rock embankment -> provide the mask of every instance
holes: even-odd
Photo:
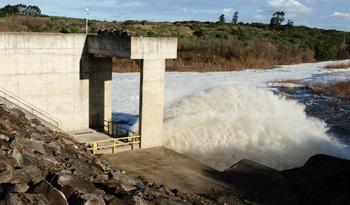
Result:
[[[125,172],[112,169],[108,162],[86,152],[84,147],[75,142],[66,134],[53,131],[42,125],[37,119],[28,119],[23,112],[15,108],[9,108],[0,104],[0,204],[28,205],[32,204],[39,205],[43,204],[56,205],[74,204],[97,205],[109,204],[114,205],[121,205],[125,204],[136,205],[157,204],[161,205],[170,204],[216,204],[212,201],[197,195],[183,193],[147,181],[141,177],[137,178],[128,176]]]

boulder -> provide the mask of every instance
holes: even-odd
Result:
[[[22,167],[23,165],[23,158],[22,154],[18,149],[14,148],[13,147],[11,154],[12,159],[14,159],[15,165],[14,163],[14,167]]]
[[[14,169],[12,165],[15,165],[15,161],[11,158],[10,157],[0,156],[0,172],[7,171],[5,170],[10,170]]]
[[[7,197],[0,202],[0,205],[47,205],[48,203],[47,199],[46,198],[43,194],[39,194],[21,193],[11,193],[7,195]]]
[[[10,139],[10,138],[2,134],[0,134],[0,138],[1,140],[5,140],[7,143]]]
[[[34,187],[33,192],[34,193],[40,194],[41,193],[45,193],[45,197],[46,196],[48,201],[48,205],[68,205],[67,199],[66,198],[64,194],[56,188],[50,184],[45,180],[39,183]]]
[[[138,184],[143,183],[141,179],[129,176],[124,173],[117,171],[113,171],[108,173],[111,179],[115,179],[115,180],[119,181],[124,184],[127,184],[135,186]]]
[[[27,184],[30,182],[31,182],[35,184],[39,182],[44,178],[41,171],[37,167],[33,166],[28,166],[21,169],[12,169],[4,171],[0,173],[0,184],[4,183],[15,184]]]
[[[137,188],[134,186],[124,186],[119,182],[115,180],[101,180],[99,181],[95,181],[93,182],[96,187],[103,190],[108,194],[122,196],[132,194],[129,192],[135,191]]]
[[[269,204],[282,204],[286,205],[289,204],[293,204],[296,202],[296,198],[295,194],[291,191],[287,182],[279,171],[249,160],[241,160],[230,168],[226,170],[222,173],[225,181],[232,185],[235,190],[239,190],[243,195],[255,198]]]
[[[90,194],[84,194],[79,197],[79,198],[82,202],[81,205],[105,205],[105,202],[103,197],[98,195]],[[77,205],[79,205],[78,203]]]
[[[150,204],[141,197],[139,196],[135,196],[131,197],[128,201],[128,204],[133,205],[148,205]]]
[[[68,199],[75,195],[79,196],[85,194],[89,194],[100,195],[105,194],[105,192],[95,187],[93,184],[88,181],[73,175],[66,175],[62,176],[59,176],[57,183],[60,188],[64,194],[67,198]]]
[[[298,204],[350,204],[350,181],[349,177],[350,169],[350,161],[343,159],[325,155],[315,155],[308,160],[303,167],[283,171],[282,173],[298,197]]]
[[[36,125],[36,129],[38,132],[45,133],[46,133],[50,131],[50,129],[46,127],[41,124],[40,123],[37,127]]]
[[[25,193],[29,188],[29,186],[28,185],[23,183],[24,184],[14,184],[11,188],[9,192],[16,193]]]
[[[111,205],[125,205],[125,203],[123,201],[116,197],[111,195],[107,195],[104,197],[106,204]]]

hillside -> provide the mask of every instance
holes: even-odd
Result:
[[[228,23],[200,22],[195,21],[179,22],[158,22],[136,21],[129,20],[124,22],[111,21],[113,22],[91,20],[89,23],[89,33],[96,33],[100,28],[110,29],[115,28],[121,31],[125,31],[132,36],[148,36],[175,37],[179,38],[178,59],[167,61],[167,69],[173,71],[228,71],[245,69],[250,68],[270,68],[279,64],[294,64],[299,63],[350,58],[350,33],[341,31],[310,28],[304,26],[282,25],[278,27],[272,27],[268,24],[256,23],[249,24],[245,23],[232,24]],[[40,32],[85,33],[85,20],[82,19],[48,16],[14,15],[0,16],[0,32]],[[138,71],[138,63],[130,60],[114,59],[114,71],[119,72],[134,71]]]

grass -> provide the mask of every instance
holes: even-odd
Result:
[[[333,64],[329,64],[324,67],[327,69],[343,69],[350,68],[350,62],[346,62],[348,63],[341,63]]]

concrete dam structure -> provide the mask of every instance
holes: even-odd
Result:
[[[36,111],[44,120],[57,126],[65,131],[82,130],[88,128],[104,128],[106,122],[112,121],[112,57],[120,57],[132,59],[142,60],[140,103],[140,124],[141,144],[142,148],[161,146],[163,131],[164,87],[165,59],[175,59],[177,55],[177,38],[118,37],[75,34],[22,33],[0,33],[0,95],[7,96],[14,100],[22,103],[28,108]]]

